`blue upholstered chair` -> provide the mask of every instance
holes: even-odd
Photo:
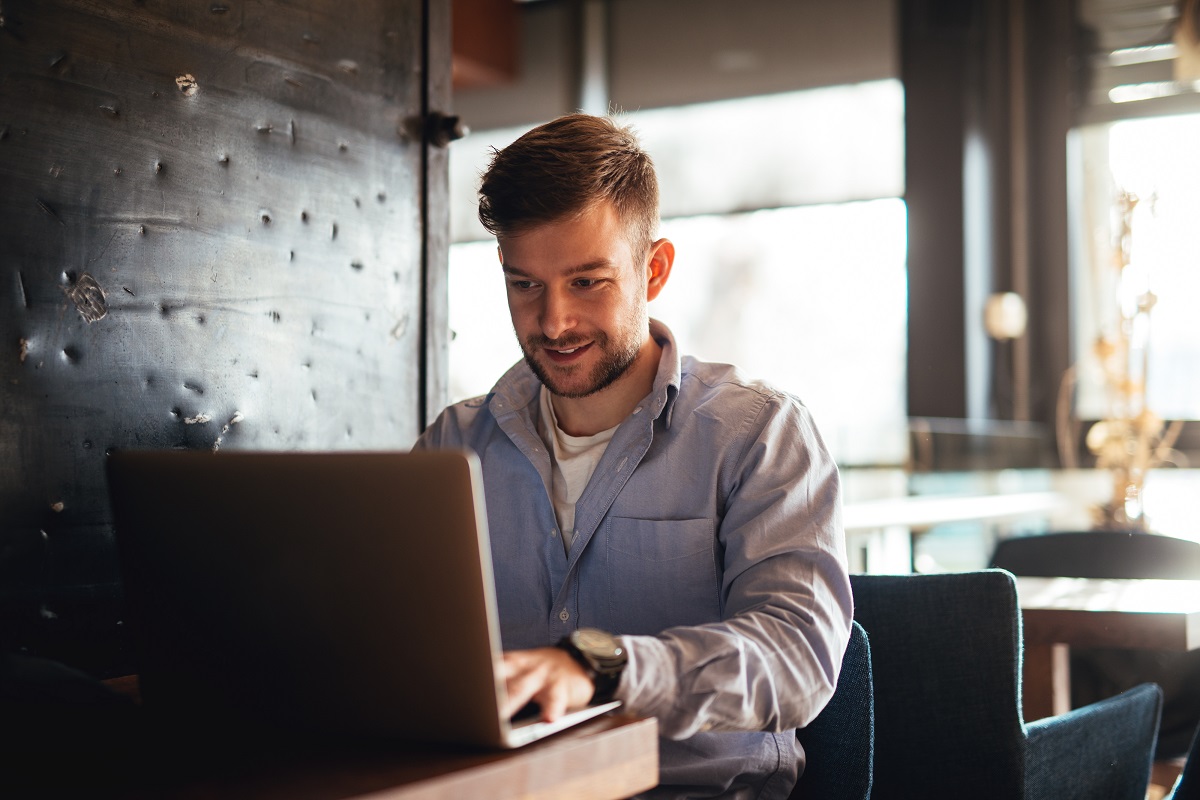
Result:
[[[1197,732],[1193,739],[1188,757],[1183,770],[1167,800],[1200,800],[1200,731]]]
[[[1155,684],[1142,685],[1118,696],[1060,716],[1025,724],[1021,710],[1022,630],[1014,577],[1004,570],[936,575],[852,575],[856,617],[870,637],[875,709],[875,754],[872,795],[877,800],[896,798],[932,798],[1094,800],[1116,799],[1143,800],[1149,780],[1152,754],[1161,706],[1161,692]]]
[[[870,646],[866,632],[859,623],[854,621],[834,695],[819,715],[807,726],[796,733],[805,752],[807,764],[790,799],[812,798],[816,800],[865,800],[870,797],[872,784],[874,735],[872,670]]]

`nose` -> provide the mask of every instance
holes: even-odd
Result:
[[[540,318],[540,324],[543,335],[549,339],[556,340],[576,326],[577,320],[573,300],[568,291],[549,289],[544,294],[543,305]]]

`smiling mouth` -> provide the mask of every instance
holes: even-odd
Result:
[[[566,348],[560,348],[548,347],[544,349],[546,353],[553,362],[564,363],[583,353],[590,348],[591,343],[585,343]]]

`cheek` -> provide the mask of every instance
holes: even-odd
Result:
[[[523,331],[538,326],[536,304],[525,298],[509,296],[508,305],[511,321],[514,329],[519,335]]]

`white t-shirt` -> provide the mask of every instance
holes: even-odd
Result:
[[[540,392],[540,416],[538,426],[540,435],[552,455],[552,499],[561,532],[565,550],[569,552],[574,536],[575,504],[586,486],[618,426],[612,427],[593,435],[578,437],[567,434],[559,428],[548,389],[543,386]]]

